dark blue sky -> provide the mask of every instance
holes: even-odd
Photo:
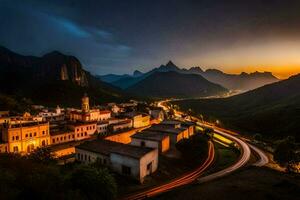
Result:
[[[22,54],[40,56],[50,51],[57,50],[67,54],[71,54],[79,58],[86,69],[95,74],[118,73],[128,73],[136,69],[144,71],[171,60],[180,65],[189,67],[195,65],[202,66],[203,68],[216,67],[229,72],[250,71],[262,66],[262,70],[274,69],[275,72],[284,68],[296,70],[300,61],[295,54],[300,48],[300,38],[299,34],[300,24],[300,1],[260,0],[244,1],[222,0],[151,0],[121,1],[109,0],[105,1],[55,0],[48,1],[12,0],[0,0],[0,44],[12,50]],[[267,52],[263,58],[262,52]]]

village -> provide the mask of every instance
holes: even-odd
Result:
[[[150,175],[158,169],[160,156],[174,156],[176,152],[175,144],[183,139],[194,135],[195,124],[190,121],[169,119],[165,119],[165,113],[162,108],[155,106],[148,106],[147,112],[142,112],[136,109],[138,102],[131,100],[130,102],[121,104],[111,103],[101,106],[90,108],[89,97],[85,94],[81,100],[81,109],[67,108],[61,108],[58,106],[54,109],[50,109],[40,105],[33,106],[33,109],[38,111],[36,115],[25,113],[21,116],[11,116],[9,111],[0,111],[1,137],[0,152],[5,153],[15,153],[23,155],[27,155],[39,148],[48,148],[57,160],[59,164],[64,164],[76,161],[85,164],[89,164],[97,162],[109,168],[113,171],[123,176],[128,177],[143,183],[146,176]]]

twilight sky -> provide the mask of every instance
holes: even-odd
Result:
[[[50,51],[56,50],[78,57],[86,69],[95,74],[118,73],[116,74],[129,73],[136,69],[146,71],[170,60],[179,66],[199,66],[204,69],[211,68],[217,68],[230,73],[261,71],[271,71],[280,78],[284,78],[296,73],[300,73],[300,1],[294,0],[178,0],[97,0],[47,0],[0,0],[0,45],[22,54],[40,56]]]

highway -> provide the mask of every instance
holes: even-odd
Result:
[[[242,140],[232,135],[218,129],[214,128],[214,131],[219,134],[226,138],[227,138],[237,143],[240,148],[241,154],[241,155],[238,161],[232,165],[222,170],[198,179],[198,182],[201,183],[209,181],[222,177],[231,173],[237,170],[242,167],[249,161],[251,154],[251,150],[247,143],[246,143]]]
[[[134,194],[123,197],[122,200],[136,200],[143,199],[145,198],[154,196],[164,192],[166,192],[175,188],[191,183],[201,176],[204,171],[213,163],[214,159],[215,152],[214,151],[214,146],[212,142],[209,142],[209,146],[208,155],[204,163],[196,169],[186,174],[167,183],[157,186],[153,188],[138,192]]]
[[[254,151],[256,155],[258,155],[259,158],[257,162],[252,165],[256,166],[261,167],[267,164],[268,162],[269,164],[269,159],[267,155],[261,150],[253,145],[248,143],[249,147]]]
[[[123,200],[136,200],[154,196],[164,192],[166,192],[178,187],[191,183],[196,180],[200,183],[202,183],[216,179],[227,175],[239,169],[247,164],[253,151],[258,157],[258,160],[253,165],[260,167],[266,165],[269,161],[268,157],[263,151],[251,144],[247,143],[245,139],[241,137],[241,139],[237,133],[222,128],[216,127],[206,122],[202,123],[196,118],[199,125],[211,128],[217,133],[226,138],[235,142],[239,146],[241,153],[239,160],[230,166],[222,170],[208,175],[203,177],[200,177],[205,170],[213,163],[214,159],[214,147],[212,142],[209,142],[209,152],[207,158],[203,164],[193,171],[169,182],[155,187],[150,189],[141,191],[131,195],[121,198]],[[162,101],[158,103],[158,106],[163,108],[165,111],[169,109],[163,104],[168,101]],[[182,112],[176,111],[177,114],[183,114]]]

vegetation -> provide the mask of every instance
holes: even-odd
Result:
[[[298,142],[300,139],[300,135],[297,134],[300,127],[300,100],[300,74],[287,80],[271,84],[246,93],[228,98],[211,99],[193,100],[175,101],[172,103],[179,105],[181,109],[187,111],[191,108],[195,113],[203,115],[205,120],[215,123],[218,119],[222,124],[222,125],[228,128],[240,130],[246,133],[260,133],[265,138],[274,139],[280,139],[290,135],[294,136]]]
[[[0,154],[0,199],[115,199],[117,187],[113,176],[106,169],[92,166],[83,166],[79,163],[71,164],[71,166],[58,166],[55,162],[52,156],[47,149],[39,149],[29,156],[21,156],[17,154]]]
[[[182,153],[182,157],[188,161],[191,162],[201,162],[203,158],[204,158],[207,156],[208,150],[208,138],[203,136],[204,135],[196,134],[187,139],[183,139],[176,144],[176,148]]]
[[[281,165],[287,168],[288,171],[293,171],[293,167],[297,164],[300,163],[300,160],[299,145],[296,144],[294,137],[290,137],[290,136],[282,140],[278,141],[274,152],[274,159]]]

